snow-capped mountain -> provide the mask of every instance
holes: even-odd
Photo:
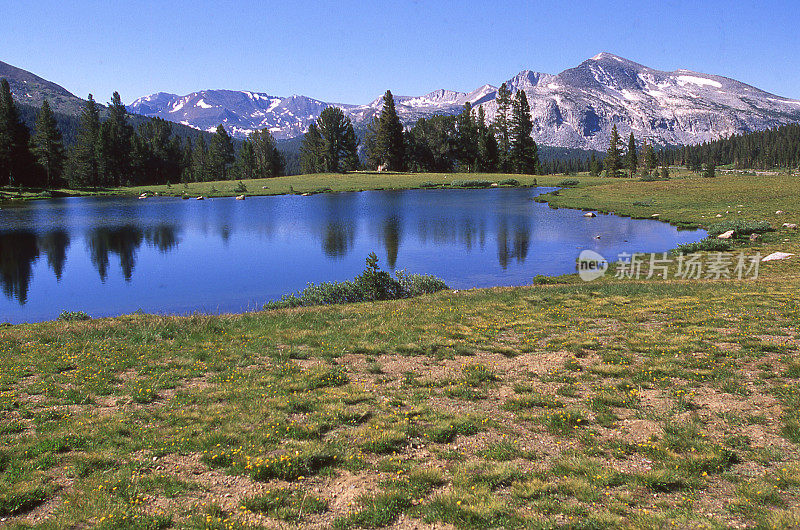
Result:
[[[303,96],[279,97],[247,91],[217,90],[204,90],[183,96],[161,92],[138,99],[127,107],[130,112],[152,117],[158,117],[206,131],[213,132],[220,123],[235,137],[242,138],[257,130],[267,129],[278,139],[294,137],[304,133],[310,123],[318,118],[320,113],[330,104]]]
[[[800,101],[777,96],[728,78],[683,70],[668,72],[652,69],[629,60],[604,52],[556,75],[525,70],[505,82],[512,92],[522,90],[527,94],[534,123],[534,138],[543,145],[566,147],[606,149],[612,125],[616,124],[622,136],[632,131],[641,140],[646,139],[658,144],[692,144],[732,134],[757,130],[800,121]],[[382,96],[365,105],[328,103],[302,96],[280,97],[246,91],[207,90],[182,96],[160,93],[137,100],[128,108],[131,112],[160,117],[204,130],[213,130],[220,122],[235,136],[242,138],[254,130],[267,129],[277,138],[291,138],[302,134],[327,106],[334,105],[342,108],[356,124],[367,122],[382,110]],[[496,113],[496,87],[488,84],[468,93],[439,89],[422,96],[395,96],[397,111],[404,123],[410,125],[421,118],[437,114],[456,114],[468,102],[474,107],[483,106],[488,119],[493,119]]]
[[[734,134],[767,128],[800,121],[800,101],[777,96],[729,78],[683,70],[668,72],[652,69],[609,53],[602,53],[556,76],[523,72],[508,82],[527,94],[534,123],[534,138],[543,145],[603,149],[608,145],[611,127],[615,124],[623,138],[632,131],[639,140],[647,139],[657,144],[692,144]],[[496,113],[496,101],[484,103],[485,114],[491,119]]]

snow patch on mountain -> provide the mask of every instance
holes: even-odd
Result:
[[[722,88],[722,84],[716,81],[704,78],[694,76],[682,75],[676,78],[679,85],[684,86],[687,84],[693,84],[703,86],[712,86],[718,88]]]

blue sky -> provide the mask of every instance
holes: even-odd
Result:
[[[555,74],[604,50],[662,70],[684,68],[731,77],[786,97],[800,98],[800,6],[796,0],[739,3],[719,0],[607,2],[599,1],[360,1],[162,1],[58,1],[16,2],[1,0],[7,4],[0,19],[0,59],[56,82],[83,98],[91,91],[100,102],[108,101],[113,90],[119,90],[125,102],[158,91],[184,94],[195,90],[217,88],[245,89],[283,96],[299,94],[333,102],[366,103],[390,89],[397,95],[418,95],[440,88],[468,91],[488,82],[497,85],[525,68]]]

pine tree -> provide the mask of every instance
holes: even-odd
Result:
[[[472,114],[471,104],[467,102],[456,120],[455,151],[456,158],[459,164],[459,169],[467,172],[474,171],[477,164],[479,139],[478,136],[478,130]]]
[[[108,119],[101,124],[99,150],[99,162],[101,170],[104,174],[100,176],[104,183],[116,186],[120,186],[131,176],[132,170],[131,152],[133,144],[134,128],[128,123],[127,111],[121,100],[119,93],[115,91],[108,109]]]
[[[140,126],[134,141],[133,171],[135,183],[140,184],[147,184],[164,183],[170,181],[177,181],[180,177],[181,171],[182,149],[179,138],[172,136],[172,123],[160,118],[152,118]],[[100,141],[108,141],[104,139]]]
[[[302,142],[300,149],[301,167],[303,173],[317,173],[322,171],[323,149],[323,144],[322,137],[315,122],[309,125],[309,129],[304,136]]]
[[[245,140],[239,150],[236,160],[236,166],[239,179],[250,179],[257,178],[256,172],[257,170],[255,153],[252,142],[248,140]]]
[[[655,152],[651,143],[647,142],[644,149],[645,153],[645,164],[648,171],[652,171],[657,167],[658,163]]]
[[[205,141],[204,136],[200,135],[195,144],[192,155],[192,175],[195,182],[203,182],[209,180],[208,161],[208,150]]]
[[[590,176],[595,177],[599,176],[600,172],[600,164],[596,157],[594,152],[592,152],[588,163],[588,167]]]
[[[495,101],[497,105],[497,111],[493,125],[496,133],[499,152],[500,169],[505,172],[510,170],[509,162],[510,140],[510,121],[509,116],[512,104],[511,92],[507,87],[506,83],[502,83],[498,90]]]
[[[183,147],[183,151],[181,159],[181,180],[184,184],[194,180],[192,170],[193,146],[192,137],[187,137]]]
[[[54,115],[47,100],[45,99],[37,115],[35,126],[35,132],[32,139],[33,150],[37,161],[44,171],[45,175],[45,185],[49,188],[60,180],[64,166],[65,154],[61,133]]]
[[[363,140],[363,147],[365,158],[365,165],[371,169],[377,169],[381,162],[381,154],[378,149],[377,134],[380,127],[380,119],[378,116],[374,116],[367,124]]]
[[[538,148],[532,137],[533,125],[530,113],[530,108],[525,91],[518,90],[513,102],[510,138],[511,145],[510,152],[511,165],[516,173],[533,174],[537,172],[539,163],[538,156]]]
[[[393,97],[391,91],[387,90],[383,99],[383,108],[380,115],[379,122],[379,127],[375,139],[376,145],[375,147],[381,164],[386,170],[393,171],[403,171],[405,168],[405,149],[403,132],[403,128],[396,111]]]
[[[324,109],[317,121],[317,127],[321,140],[320,148],[321,158],[321,170],[325,172],[338,172],[356,169],[358,164],[357,149],[357,142],[351,121],[340,108],[331,106]]]
[[[343,149],[342,168],[346,171],[350,171],[358,169],[360,162],[358,155],[358,141],[352,123],[348,117],[343,142]]]
[[[603,163],[606,174],[606,177],[618,177],[620,169],[620,138],[615,124],[612,128],[609,146],[604,159]]]
[[[96,187],[100,185],[99,174],[98,153],[100,134],[100,128],[99,109],[90,93],[81,114],[79,121],[77,139],[70,153],[68,167],[68,179],[70,187]]]
[[[230,166],[235,160],[235,155],[233,143],[225,128],[220,124],[212,138],[209,149],[209,159],[212,170],[216,179],[225,180],[228,178],[228,170]]]
[[[636,173],[638,166],[638,160],[636,143],[635,138],[632,131],[629,136],[626,158],[626,165],[629,172],[629,177],[634,177]]]
[[[706,163],[704,172],[703,173],[703,177],[708,178],[713,178],[716,176],[715,171],[716,167],[714,163],[710,161]]]
[[[276,142],[273,136],[265,129],[260,131],[256,131],[250,135],[250,141],[253,146],[256,164],[256,172],[257,178],[267,178],[276,177],[282,174],[284,169],[284,165],[283,158],[276,146]]]
[[[669,178],[669,170],[666,164],[663,164],[661,168],[660,177],[664,180],[670,179]]]
[[[13,99],[8,81],[4,77],[0,83],[0,184],[29,185],[35,183],[35,161],[29,147],[30,137],[30,132],[20,119],[19,112]]]
[[[478,133],[478,170],[488,172],[496,172],[499,164],[499,150],[497,140],[494,135],[489,126],[487,126],[483,106],[479,106],[476,122]]]

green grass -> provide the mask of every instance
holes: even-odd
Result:
[[[795,261],[763,263],[759,279],[738,281],[604,280],[585,283],[574,277],[525,287],[435,293],[403,300],[275,310],[241,315],[180,317],[137,315],[88,320],[72,319],[0,328],[0,514],[11,527],[246,528],[292,526],[345,528],[447,523],[459,528],[585,528],[722,527],[794,528],[800,520],[800,442],[799,277]],[[621,213],[709,225],[723,206],[747,224],[765,221],[777,229],[756,242],[735,241],[736,250],[800,252],[797,232],[779,228],[800,210],[800,185],[784,177],[721,175],[715,180],[673,174],[671,181],[587,180],[548,199],[562,206],[604,205]]]

